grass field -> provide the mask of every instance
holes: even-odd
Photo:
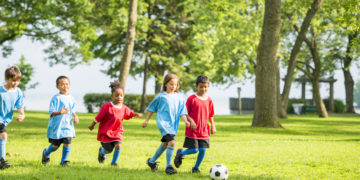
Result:
[[[98,124],[95,130],[90,132],[87,128],[88,124],[93,120],[95,114],[79,114],[81,124],[75,125],[77,137],[73,140],[69,157],[70,167],[63,167],[59,166],[62,148],[52,154],[50,164],[46,166],[41,165],[41,154],[43,149],[49,145],[45,135],[48,122],[48,114],[43,112],[27,112],[25,120],[21,123],[14,121],[7,127],[8,139],[6,150],[12,154],[6,158],[13,166],[0,172],[0,179],[148,179],[209,179],[208,171],[214,164],[223,164],[227,166],[230,174],[229,179],[360,179],[360,116],[341,115],[334,115],[330,118],[320,119],[314,116],[292,116],[287,120],[280,120],[285,129],[274,129],[254,128],[250,127],[252,116],[216,116],[215,120],[218,133],[210,138],[210,147],[200,168],[201,174],[191,174],[191,168],[197,159],[195,155],[186,156],[178,174],[169,176],[164,173],[165,153],[159,158],[160,164],[158,173],[152,173],[145,163],[147,158],[151,157],[160,143],[160,134],[156,127],[154,115],[147,128],[141,128],[142,119],[134,119],[124,122],[125,131],[119,163],[119,167],[115,168],[110,166],[112,154],[108,156],[104,164],[98,164],[97,159],[99,144],[96,139]],[[184,139],[184,125],[181,121],[180,127],[176,140],[176,148],[181,147]]]

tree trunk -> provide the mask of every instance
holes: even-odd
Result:
[[[348,43],[346,52],[347,52],[345,57],[344,60],[344,66],[342,69],[344,75],[345,83],[344,81],[345,86],[346,100],[346,105],[347,107],[346,112],[351,113],[355,113],[355,110],[353,105],[354,101],[354,81],[350,72],[350,68],[352,60],[353,60],[351,56],[350,55],[352,50],[353,41],[357,39],[356,38],[358,34],[356,33],[348,35]]]
[[[277,77],[276,82],[277,88],[276,86],[277,92],[277,112],[279,118],[281,114],[281,104],[280,83],[281,79],[280,78],[280,71],[279,58],[277,58]]]
[[[145,58],[144,73],[143,88],[142,96],[141,97],[141,101],[140,112],[143,112],[145,110],[146,96],[146,88],[148,77],[148,60],[149,56],[147,53]]]
[[[263,24],[261,37],[259,45],[257,54],[256,79],[256,87],[255,110],[254,117],[252,122],[252,126],[263,127],[267,127],[278,128],[283,126],[278,122],[277,109],[277,81],[277,53],[279,42],[280,31],[281,21],[281,0],[265,0],[265,12]]]
[[[287,114],[286,112],[290,90],[295,68],[298,55],[299,52],[303,41],[307,31],[310,25],[311,21],[315,15],[321,4],[323,0],[314,0],[314,1],[310,9],[308,10],[300,29],[300,31],[297,37],[290,56],[289,63],[286,76],[285,77],[283,91],[281,97],[282,98],[281,103],[281,110],[280,117],[283,118],[287,118]]]
[[[120,75],[119,79],[124,91],[125,91],[126,83],[127,78],[130,70],[131,64],[131,59],[133,54],[134,42],[136,30],[135,31],[136,26],[137,12],[137,0],[130,0],[129,9],[128,25],[127,32],[126,42],[124,52],[123,51],[121,66]]]

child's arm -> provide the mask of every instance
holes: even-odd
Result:
[[[19,122],[23,121],[24,117],[25,119],[24,109],[23,108],[19,108],[18,110],[19,114],[17,118],[15,119]]]
[[[154,112],[148,111],[148,113],[146,119],[142,124],[142,126],[144,129],[147,125],[149,121],[149,120],[151,117],[153,113]]]
[[[74,113],[72,114],[74,119],[74,123],[77,124],[79,123],[79,119],[77,115],[75,114],[77,113]]]
[[[60,111],[61,112],[57,112],[55,111],[50,115],[53,116],[59,115],[66,114],[69,112],[69,108],[64,109],[63,107]]]
[[[190,123],[187,119],[186,116],[188,115],[182,115],[181,118],[183,119],[186,126],[186,127],[190,127]]]
[[[141,118],[143,114],[141,113],[135,113],[134,111],[134,116],[139,117],[137,118]]]
[[[90,130],[93,130],[95,125],[97,125],[95,124],[97,123],[95,119],[88,127]]]
[[[190,125],[192,130],[196,130],[197,128],[197,126],[194,120],[188,115],[186,115],[188,121],[190,121]]]
[[[213,118],[214,117],[210,117],[209,122],[210,120],[211,128],[211,134],[215,134],[216,133],[216,129],[215,124]]]

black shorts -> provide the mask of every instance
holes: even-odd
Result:
[[[173,140],[175,140],[175,135],[173,134],[167,134],[163,136],[161,140],[161,142],[167,142],[167,143]]]
[[[108,152],[106,153],[111,153],[113,150],[116,144],[121,144],[121,141],[115,141],[111,142],[101,142],[102,147]]]
[[[59,146],[63,143],[64,144],[71,144],[72,139],[71,137],[67,137],[65,138],[57,139],[53,139],[49,138],[49,141],[52,145]]]
[[[2,123],[0,123],[0,133],[5,133],[6,131],[5,127],[7,127]]]
[[[186,137],[185,138],[185,139],[183,147],[186,148],[192,149],[203,148],[209,148],[209,139],[197,139]]]

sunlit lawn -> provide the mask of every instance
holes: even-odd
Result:
[[[62,147],[51,155],[51,163],[45,167],[41,163],[41,154],[43,149],[49,145],[46,135],[46,130],[48,122],[48,115],[44,112],[27,112],[25,121],[21,123],[14,121],[7,127],[8,136],[7,151],[12,154],[6,158],[13,166],[0,172],[0,179],[207,179],[209,170],[214,164],[223,164],[227,166],[230,174],[229,179],[360,179],[360,116],[338,115],[333,115],[329,118],[320,119],[315,116],[292,116],[287,120],[280,120],[285,129],[267,129],[250,127],[252,115],[240,116],[216,116],[215,120],[218,133],[210,138],[210,147],[200,168],[201,174],[191,175],[191,168],[197,159],[195,155],[187,156],[177,174],[170,176],[165,174],[165,153],[160,158],[160,168],[158,173],[152,173],[145,163],[147,158],[151,157],[160,143],[160,134],[156,127],[154,117],[146,129],[141,128],[142,119],[134,119],[124,122],[125,130],[121,153],[119,160],[119,167],[115,168],[110,166],[112,155],[109,155],[104,164],[98,164],[97,157],[99,143],[96,139],[97,129],[91,132],[86,128],[96,114],[80,114],[80,124],[76,125],[76,131],[77,137],[73,140],[69,157],[71,167],[59,167]],[[176,148],[181,148],[184,138],[184,125],[181,121],[180,129],[176,139]]]

